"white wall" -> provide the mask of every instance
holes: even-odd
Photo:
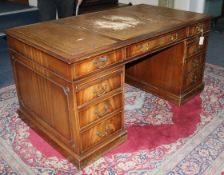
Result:
[[[123,3],[128,4],[130,2],[133,4],[147,4],[154,5],[158,5],[158,0],[119,0],[120,3]],[[29,5],[33,6],[37,6],[37,0],[29,0]]]
[[[154,5],[158,5],[158,1],[160,0],[139,0],[141,4],[147,4]]]
[[[204,8],[205,0],[175,0],[175,3],[174,8],[177,9],[189,11],[195,12],[202,13],[204,12]]]
[[[205,12],[204,11],[204,8],[205,0],[175,0],[174,4],[174,8],[176,9],[190,11],[201,13]],[[160,0],[119,0],[120,3],[126,3],[126,4],[130,2],[133,4],[141,4],[141,3],[154,5],[158,5],[158,1]]]
[[[29,5],[33,6],[37,6],[37,0],[29,0]]]
[[[138,4],[147,4],[154,5],[158,5],[158,0],[119,0],[119,3],[123,3],[128,4],[130,1],[133,5]]]
[[[130,2],[133,4],[147,4],[154,5],[158,5],[158,0],[119,0],[120,3],[123,3],[128,4]],[[37,6],[37,0],[29,0],[29,5],[33,6]]]
[[[190,9],[189,10],[194,12],[203,13],[204,12],[205,0],[190,0]]]
[[[174,8],[177,9],[181,10],[185,10],[189,11],[190,7],[190,0],[175,0],[174,4]],[[196,1],[198,0],[194,0]]]
[[[204,8],[205,0],[175,0],[174,4],[174,8],[177,9],[196,12],[202,13],[204,12]],[[133,4],[143,4],[158,5],[158,1],[160,0],[119,0],[120,3],[123,3],[128,4],[130,2]],[[29,0],[29,4],[32,6],[37,6],[37,0]]]

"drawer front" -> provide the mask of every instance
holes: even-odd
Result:
[[[130,58],[144,54],[150,51],[159,47],[162,47],[175,42],[182,39],[186,38],[187,34],[186,33],[186,28],[179,30],[175,32],[173,32],[163,36],[155,38],[155,39],[148,40],[135,44],[129,46],[126,51],[127,55],[127,59]]]
[[[122,49],[118,49],[118,50],[106,53],[92,58],[90,58],[85,61],[79,62],[74,64],[73,70],[74,74],[74,78],[78,78],[78,77],[86,75],[90,73],[92,73],[103,68],[110,66],[119,62],[122,62],[124,57],[124,52],[123,54]]]
[[[98,79],[102,81],[99,81],[97,80],[87,84],[83,85],[79,85],[78,84],[77,89],[79,89],[76,95],[77,99],[78,106],[82,105],[85,103],[98,98],[101,97],[105,96],[108,93],[116,89],[121,88],[123,79],[123,74],[119,72],[115,72],[117,73],[108,76],[102,77],[98,77]]]
[[[204,41],[203,45],[199,45],[199,41],[200,37],[197,37],[187,42],[187,49],[186,53],[187,57],[189,57],[198,53],[201,51],[206,49],[207,47],[208,40],[208,36],[204,36]]]
[[[205,54],[200,54],[202,55],[198,55],[188,58],[187,59],[185,71],[185,73],[188,73],[198,69],[205,64]]]
[[[210,21],[208,21],[210,20],[199,23],[193,25],[189,27],[189,35],[191,36],[207,32],[210,30]]]
[[[118,110],[121,110],[122,108],[122,94],[120,93],[116,95],[102,101],[96,104],[86,108],[87,109],[81,109],[79,112],[79,116],[80,126],[81,128],[86,125],[91,123],[92,122],[100,119]]]
[[[109,137],[110,135],[114,133],[120,129],[121,129],[121,113],[119,113],[111,118],[105,121],[104,121],[98,125],[93,127],[86,131],[82,133],[81,132],[82,148],[83,151],[87,150],[90,146],[94,146],[94,144],[98,143],[104,139]]]
[[[126,50],[127,55],[127,59],[137,56],[144,54],[150,51],[150,41],[146,40],[146,41],[131,45],[132,46],[127,47],[127,52]]]
[[[201,66],[201,67],[187,74],[186,75],[184,79],[184,82],[183,87],[184,91],[189,90],[187,89],[193,88],[191,87],[197,84],[200,84],[201,83],[203,78],[203,74],[204,66]]]

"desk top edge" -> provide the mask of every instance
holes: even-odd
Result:
[[[69,64],[79,61],[91,55],[96,55],[106,51],[112,50],[130,44],[137,42],[140,40],[148,39],[188,26],[201,21],[209,20],[210,16],[203,14],[160,7],[142,4],[140,5],[130,6],[121,8],[81,15],[77,17],[70,17],[63,19],[40,23],[9,29],[7,31],[7,35],[17,39],[43,51]],[[121,24],[121,30],[117,28],[108,29],[107,22],[104,26],[104,21],[101,21],[100,25],[107,28],[99,28],[90,23],[90,21],[94,22],[103,20],[107,20]],[[59,36],[59,31],[63,32],[64,36]],[[163,24],[167,19],[174,19],[171,21],[167,21],[167,23]],[[58,30],[52,31],[53,28],[58,28]],[[148,28],[154,24],[152,28],[148,29]],[[141,34],[137,33],[140,29]],[[131,10],[132,14],[128,14]],[[80,43],[78,46],[76,42]],[[127,32],[130,34],[125,35]],[[123,25],[124,22],[127,25]],[[63,41],[62,38],[66,38]],[[157,18],[153,21],[151,20]]]

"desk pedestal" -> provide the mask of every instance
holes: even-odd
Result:
[[[191,66],[190,70],[188,70],[189,64],[195,64],[194,63],[195,60],[200,60],[201,63],[204,63],[204,53],[195,56],[191,62],[191,63],[187,60],[186,51],[184,51],[188,49],[185,42],[183,42],[178,44],[158,52],[149,55],[140,60],[130,63],[126,65],[126,82],[130,84],[162,98],[179,105],[185,101],[203,90],[204,84],[202,81],[204,66],[204,64],[199,64]]]

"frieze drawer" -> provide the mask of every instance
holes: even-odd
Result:
[[[119,62],[122,62],[124,58],[124,52],[122,52],[122,49],[119,49],[117,50],[96,56],[80,62],[74,64],[73,70],[74,78],[76,78],[87,75],[88,74],[93,73],[97,71],[115,64]]]
[[[98,77],[97,77],[98,79],[89,83],[80,84],[76,86],[77,91],[76,95],[77,99],[77,103],[79,107],[80,106],[92,100],[102,97],[115,90],[121,90],[121,88],[123,81],[123,76],[122,72],[116,72],[106,76]]]
[[[185,28],[162,36],[160,37],[155,38],[157,39],[152,39],[148,40],[135,44],[131,45],[127,47],[127,59],[144,54],[150,51],[159,47],[162,47],[168,45],[166,44],[171,44],[176,42],[182,39],[186,38],[187,34],[186,35],[186,30]]]
[[[199,45],[199,41],[200,37],[196,37],[193,39],[187,42],[187,50],[186,54],[188,58],[189,57],[198,53],[201,51],[206,49],[207,48],[208,36],[206,36],[208,35],[204,36],[204,41],[202,45]]]
[[[187,60],[185,68],[185,73],[187,73],[192,72],[192,71],[197,69],[201,67],[203,64],[204,66],[205,60],[205,54],[199,54],[201,55],[192,56],[194,57],[187,58]]]
[[[80,109],[79,114],[80,127],[82,128],[82,127],[86,126],[86,125],[98,120],[99,121],[100,119],[110,115],[115,112],[117,111],[121,111],[122,109],[122,102],[123,97],[121,93],[120,93],[113,96],[93,105],[87,107],[83,109]]]
[[[208,32],[210,29],[210,21],[208,21],[210,20],[199,23],[193,25],[189,27],[189,35],[191,36],[204,33]]]
[[[121,117],[122,113],[118,113],[118,114],[102,122],[96,126],[93,127],[88,130],[81,133],[82,146],[82,150],[84,151],[88,149],[90,147],[106,138],[107,138],[114,133],[120,129],[121,129]]]

